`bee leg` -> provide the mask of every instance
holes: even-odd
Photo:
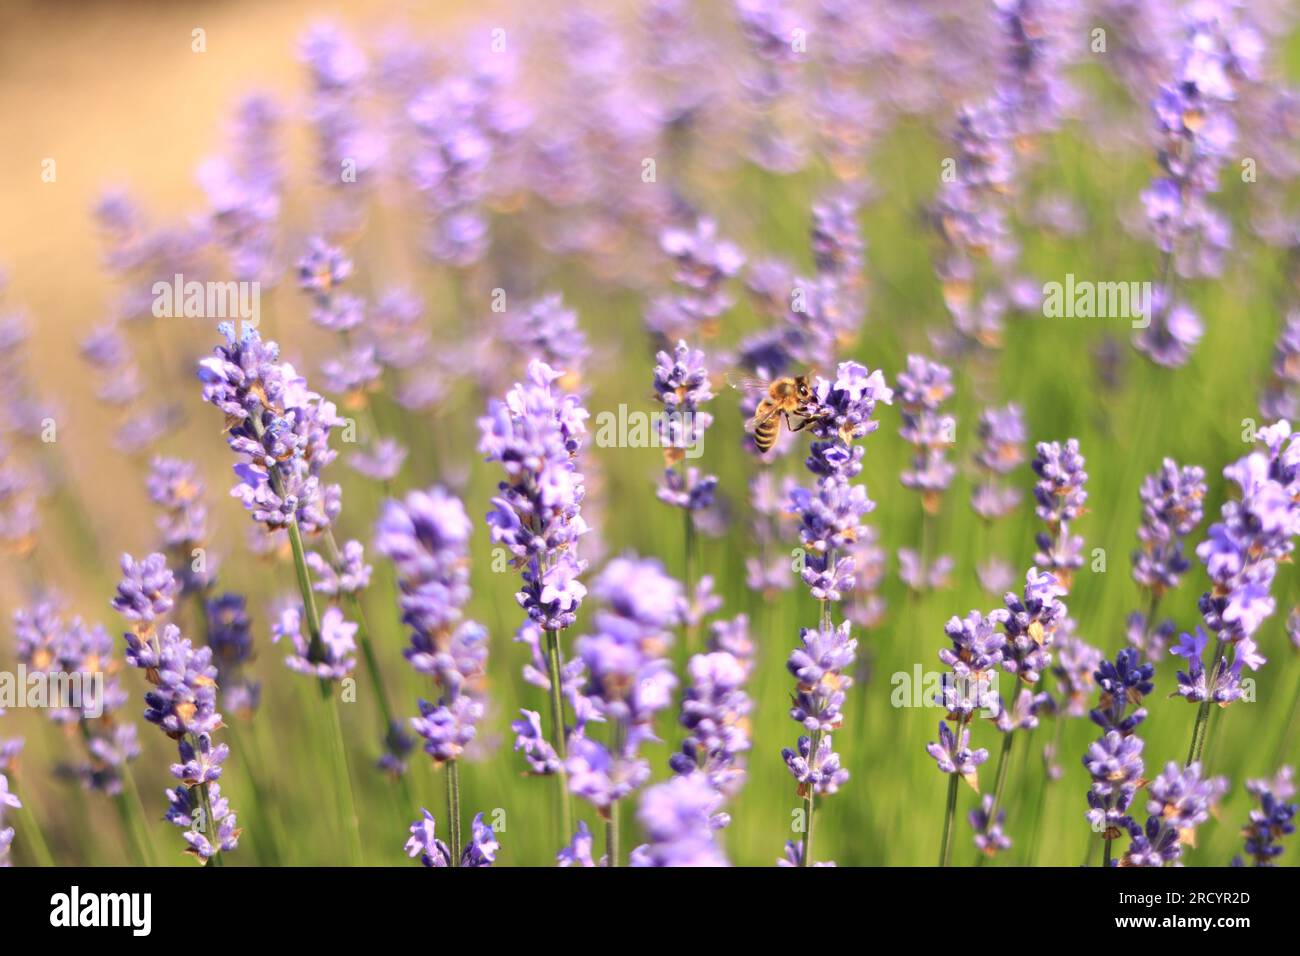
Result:
[[[787,425],[792,432],[801,431],[816,419],[812,416],[800,418],[798,425],[792,424],[790,416],[788,414],[786,420]]]

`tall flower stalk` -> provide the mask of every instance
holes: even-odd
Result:
[[[1287,559],[1294,548],[1294,538],[1300,531],[1300,447],[1288,421],[1283,421],[1261,430],[1258,436],[1268,450],[1252,452],[1224,469],[1223,475],[1239,487],[1240,497],[1223,504],[1219,521],[1208,528],[1208,538],[1196,548],[1212,586],[1198,601],[1203,623],[1193,634],[1183,634],[1171,653],[1188,659],[1188,672],[1178,672],[1177,694],[1198,705],[1185,767],[1203,761],[1211,703],[1224,708],[1242,696],[1241,677],[1244,668],[1256,671],[1267,662],[1258,649],[1253,636],[1277,607],[1271,589],[1278,561]],[[1202,658],[1210,641],[1207,633],[1215,635],[1208,671]]]
[[[1012,683],[1004,695],[1000,689],[990,693],[989,680],[978,681],[956,697],[966,704],[954,712],[950,700],[944,703],[958,718],[958,727],[974,718],[969,708],[977,707],[993,717],[996,727],[1003,735],[989,807],[980,809],[985,827],[1003,827],[1002,809],[1016,739],[1037,727],[1040,714],[1052,708],[1050,696],[1039,690],[1040,682],[1053,660],[1052,650],[1061,629],[1070,627],[1067,606],[1059,600],[1066,592],[1053,574],[1034,567],[1027,572],[1022,593],[1008,592],[1004,597],[1005,608],[992,611],[985,626],[997,625],[1002,628],[1002,642],[997,651],[997,664]],[[987,646],[989,656],[993,653],[990,639],[982,635],[976,646]],[[1006,849],[999,840],[982,847],[988,856],[988,850]],[[950,664],[959,677],[960,651],[954,651],[959,661]],[[959,648],[955,631],[948,634]],[[971,644],[974,638],[964,637],[964,644]],[[930,754],[940,761],[940,755],[932,750]]]
[[[939,660],[952,670],[944,675],[941,700],[936,700],[956,729],[950,729],[945,721],[939,722],[939,743],[931,743],[926,749],[937,762],[941,772],[950,775],[940,853],[940,866],[947,866],[951,862],[957,797],[957,780],[963,778],[978,794],[979,790],[977,769],[988,757],[987,749],[969,750],[967,743],[975,717],[981,713],[987,716],[1000,716],[1001,708],[995,689],[996,672],[1004,653],[1007,638],[998,628],[1007,621],[1011,612],[997,608],[986,616],[974,609],[963,619],[953,616],[944,627],[952,646],[939,651]],[[1011,844],[1001,833],[1001,823],[1006,814],[997,805],[996,789],[969,818],[974,822],[982,821],[977,829],[977,845],[990,854]],[[1000,764],[998,770],[1000,783],[1006,769]]]
[[[717,477],[703,474],[689,462],[702,454],[704,434],[714,418],[701,407],[713,397],[704,351],[690,348],[684,340],[678,342],[671,357],[665,350],[658,353],[653,378],[654,398],[665,408],[658,422],[658,440],[664,451],[664,470],[657,493],[659,500],[683,511],[684,531],[684,577],[687,594],[692,593],[695,586],[695,559],[697,524],[702,514],[713,506]],[[696,623],[687,620],[687,651],[694,651]]]
[[[1160,470],[1145,479],[1139,491],[1143,506],[1142,523],[1138,530],[1140,547],[1132,555],[1133,577],[1146,598],[1146,610],[1133,612],[1128,619],[1128,639],[1149,661],[1156,662],[1163,656],[1164,645],[1174,628],[1172,620],[1159,621],[1158,610],[1165,595],[1178,586],[1190,563],[1183,551],[1183,541],[1201,521],[1206,488],[1203,469],[1195,466],[1180,466],[1170,458],[1164,458]]]
[[[863,517],[874,508],[864,485],[850,483],[861,471],[864,448],[854,443],[880,427],[872,418],[877,402],[892,403],[893,394],[879,371],[871,372],[858,362],[840,362],[834,381],[818,377],[807,413],[814,438],[805,464],[817,481],[813,489],[794,488],[788,508],[799,516],[802,547],[802,579],[821,607],[817,627],[801,629],[801,646],[791,652],[786,667],[797,682],[789,715],[808,733],[799,737],[794,748],[783,748],[782,755],[798,785],[796,792],[803,802],[802,840],[787,852],[798,854],[799,866],[812,866],[812,845],[816,796],[832,795],[849,777],[833,747],[831,733],[842,725],[845,691],[853,683],[848,671],[854,661],[857,641],[850,637],[850,621],[834,624],[832,606],[854,588],[855,559],[849,550],[864,532]]]
[[[1250,811],[1248,822],[1243,829],[1245,851],[1256,867],[1269,867],[1277,865],[1276,860],[1284,851],[1281,839],[1295,832],[1296,803],[1291,801],[1296,792],[1293,780],[1293,768],[1289,765],[1281,768],[1272,779],[1253,779],[1247,781],[1246,788],[1258,806]],[[1241,865],[1241,859],[1236,858],[1233,865]]]
[[[247,328],[239,338],[230,324],[222,323],[226,344],[216,348],[214,355],[198,363],[203,399],[225,413],[227,444],[239,459],[234,469],[238,481],[231,493],[268,533],[288,532],[301,605],[285,608],[273,630],[274,639],[288,638],[293,649],[285,664],[292,669],[317,678],[333,732],[330,739],[332,761],[352,861],[361,862],[360,833],[334,685],[350,675],[355,666],[357,624],[346,620],[341,609],[332,605],[320,613],[303,534],[326,535],[341,510],[340,486],[323,482],[323,469],[337,456],[329,443],[331,429],[342,424],[334,405],[309,389],[290,363],[280,362],[277,344],[262,341],[256,329]]]
[[[535,772],[558,774],[563,843],[572,832],[572,813],[565,767],[567,756],[560,634],[574,623],[586,590],[579,577],[587,565],[577,554],[578,540],[588,528],[580,515],[585,483],[576,463],[588,415],[576,396],[562,394],[554,384],[563,374],[536,360],[530,362],[525,380],[511,388],[504,401],[493,400],[480,423],[479,449],[489,461],[499,462],[506,473],[487,518],[493,542],[507,547],[521,573],[523,586],[515,598],[544,636],[545,671],[550,704],[550,736],[546,743],[554,757],[542,751],[529,761]],[[531,731],[533,717],[526,710],[514,729],[522,735]]]
[[[972,509],[981,518],[986,536],[994,522],[1007,516],[1019,506],[1022,497],[1020,490],[1006,482],[1006,477],[1024,463],[1027,433],[1022,409],[1015,402],[1004,406],[987,408],[980,415],[977,426],[978,447],[973,457],[977,477],[970,501]],[[977,566],[977,573],[985,589],[1000,594],[1011,581],[1011,569],[1003,562],[992,558],[986,565]]]
[[[145,694],[145,718],[177,743],[179,760],[169,768],[180,784],[168,793],[167,821],[185,830],[186,850],[204,864],[222,865],[221,853],[235,850],[240,834],[235,815],[221,793],[219,780],[229,747],[215,742],[213,735],[222,725],[221,714],[216,711],[217,675],[210,648],[197,648],[166,620],[173,609],[178,586],[161,553],[155,553],[140,561],[123,554],[122,574],[112,606],[132,624],[125,635],[127,663],[141,670],[154,689]]]
[[[402,619],[411,630],[411,645],[404,653],[415,672],[431,677],[441,696],[434,702],[419,700],[420,716],[410,722],[411,727],[425,742],[424,748],[436,766],[446,768],[448,795],[448,818],[451,836],[450,859],[457,866],[462,858],[459,769],[461,756],[475,736],[484,711],[483,686],[486,677],[487,633],[478,623],[463,618],[463,607],[469,597],[468,542],[473,527],[460,501],[438,486],[424,492],[413,492],[403,501],[388,501],[376,527],[375,547],[395,564],[401,595]]]
[[[568,742],[567,774],[571,791],[592,804],[606,825],[606,865],[620,866],[620,803],[650,778],[650,765],[640,753],[641,745],[655,738],[654,723],[659,712],[670,706],[678,682],[667,655],[673,643],[672,634],[685,615],[685,600],[679,582],[665,574],[658,561],[627,556],[612,560],[597,579],[592,591],[603,607],[596,615],[594,632],[577,639],[576,648],[586,679],[580,691],[571,694],[576,720]],[[590,737],[591,726],[598,722],[609,726],[607,744]]]
[[[955,476],[956,466],[948,459],[948,452],[955,440],[956,421],[952,416],[941,413],[940,407],[953,393],[951,369],[918,355],[908,355],[906,369],[898,375],[897,393],[902,415],[900,434],[915,449],[910,465],[900,476],[903,485],[922,494],[921,539],[918,549],[899,549],[900,575],[913,593],[945,587],[952,564],[951,557],[931,554],[932,519],[940,512],[944,494]]]
[[[1148,227],[1161,256],[1157,283],[1152,292],[1145,324],[1135,335],[1135,346],[1157,365],[1176,368],[1185,365],[1204,332],[1203,322],[1191,307],[1176,297],[1177,279],[1219,276],[1232,240],[1231,223],[1210,203],[1223,166],[1236,155],[1237,128],[1233,113],[1237,86],[1255,77],[1263,47],[1255,31],[1238,27],[1236,12],[1230,4],[1190,4],[1181,13],[1183,41],[1172,70],[1153,100],[1156,156],[1160,171],[1142,195]]]
[[[1066,592],[1070,589],[1074,574],[1083,564],[1083,538],[1071,532],[1071,524],[1085,512],[1087,473],[1084,469],[1085,459],[1080,453],[1078,440],[1071,438],[1063,444],[1056,442],[1038,442],[1032,468],[1038,478],[1034,490],[1037,516],[1047,527],[1036,536],[1038,551],[1035,556],[1036,564],[1052,572]]]

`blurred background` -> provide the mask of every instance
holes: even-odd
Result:
[[[380,178],[359,221],[336,223],[330,189],[313,177],[312,78],[298,51],[304,30],[330,20],[405,84],[396,40],[433,49],[431,76],[453,75],[497,24],[545,38],[579,8],[564,3],[6,2],[0,6],[0,109],[8,147],[0,153],[0,267],[9,278],[2,302],[27,317],[26,370],[57,422],[57,439],[32,457],[43,481],[38,542],[0,567],[3,620],[38,592],[57,591],[69,611],[120,632],[110,601],[120,553],[147,554],[158,538],[144,480],[152,452],[193,459],[205,481],[222,588],[248,594],[264,708],[233,731],[257,755],[258,787],[237,745],[222,784],[249,832],[231,865],[339,862],[337,829],[318,806],[327,753],[308,712],[314,688],[282,665],[283,649],[269,644],[269,604],[293,588],[291,564],[247,550],[248,518],[234,499],[219,413],[200,402],[192,364],[219,340],[211,324],[164,320],[130,328],[148,392],[176,404],[180,418],[155,441],[122,451],[120,411],[95,396],[101,385],[78,352],[136,287],[104,264],[112,247],[93,211],[107,189],[127,189],[152,228],[184,230],[209,212],[195,170],[239,145],[229,125],[241,96],[264,91],[282,108],[285,190],[277,243],[285,280],[264,294],[263,328],[311,380],[338,343],[310,322],[310,301],[292,288],[292,264],[322,231],[346,246],[358,264],[356,286],[372,299],[396,283],[418,292],[439,356],[437,401],[411,412],[388,393],[368,399],[372,425],[412,448],[400,477],[382,486],[334,464],[344,492],[343,534],[367,543],[383,497],[443,482],[462,493],[475,524],[472,614],[491,630],[490,713],[481,731],[482,758],[463,771],[465,817],[503,807],[502,864],[551,865],[552,782],[525,777],[508,725],[521,706],[543,710],[543,695],[522,680],[514,575],[495,573],[483,516],[500,473],[476,454],[476,418],[522,369],[528,348],[498,336],[487,293],[500,285],[524,300],[559,290],[590,340],[588,407],[595,413],[626,403],[648,412],[654,354],[664,336],[645,327],[646,304],[673,281],[654,237],[664,225],[711,215],[752,262],[774,256],[811,271],[810,208],[831,189],[851,190],[865,244],[866,317],[838,352],[895,378],[911,352],[931,353],[949,320],[930,208],[949,155],[955,106],[986,94],[999,46],[991,4],[938,3],[927,17],[887,2],[855,20],[868,107],[824,118],[793,96],[777,105],[730,91],[701,120],[645,121],[605,85],[650,48],[642,4],[588,5],[632,39],[614,53],[588,23],[551,48],[529,46],[514,85],[538,112],[530,134],[550,157],[571,124],[582,126],[583,157],[541,188],[528,183],[492,196],[493,255],[468,270],[425,256],[420,233],[428,212],[391,178]],[[1285,313],[1296,305],[1296,238],[1280,240],[1268,213],[1295,206],[1295,169],[1262,158],[1294,148],[1296,120],[1285,99],[1270,121],[1262,92],[1242,105],[1242,154],[1261,156],[1260,181],[1243,182],[1230,162],[1217,197],[1237,237],[1220,277],[1188,282],[1185,294],[1205,321],[1205,335],[1185,368],[1156,368],[1132,348],[1126,321],[1045,319],[1035,309],[1009,309],[995,347],[955,357],[958,478],[931,527],[933,552],[954,557],[951,586],[915,595],[898,578],[897,548],[916,547],[922,535],[920,496],[898,484],[912,451],[898,436],[898,410],[881,406],[863,470],[886,563],[883,619],[858,635],[860,662],[836,744],[853,779],[818,806],[817,857],[849,865],[931,865],[937,854],[946,782],[925,752],[941,713],[891,704],[892,675],[937,669],[946,619],[1001,604],[976,578],[975,566],[997,555],[1023,580],[1039,525],[1027,504],[990,530],[970,512],[975,425],[983,408],[1015,400],[1025,409],[1031,442],[1078,437],[1089,465],[1089,510],[1076,529],[1104,558],[1079,573],[1068,601],[1080,635],[1111,658],[1125,643],[1125,619],[1142,599],[1128,572],[1140,516],[1139,483],[1168,455],[1208,473],[1207,525],[1228,494],[1220,469],[1244,454],[1243,419],[1258,419]],[[1056,130],[1015,142],[1025,170],[1015,189],[1020,274],[1033,288],[1071,272],[1105,281],[1151,281],[1161,268],[1137,199],[1156,169],[1143,79],[1084,52],[1088,25],[1107,23],[1114,55],[1141,50],[1129,3],[1084,4],[1062,37],[1078,98]],[[779,751],[795,741],[785,657],[817,610],[802,584],[758,593],[747,587],[745,561],[758,547],[749,483],[761,470],[806,481],[799,451],[763,464],[744,451],[741,397],[721,383],[744,338],[768,327],[762,307],[740,293],[718,332],[704,330],[718,393],[702,467],[719,476],[720,524],[699,539],[696,572],[711,574],[727,615],[746,612],[759,651],[749,779],[723,838],[734,863],[770,866],[781,854],[798,801]],[[1297,759],[1300,662],[1283,625],[1298,596],[1296,568],[1286,566],[1274,586],[1279,609],[1265,626],[1256,698],[1216,716],[1211,758],[1233,787],[1186,862],[1226,866],[1251,806],[1242,784]],[[1084,718],[1041,730],[1017,750],[1005,802],[1016,862],[1077,866],[1096,848],[1083,817],[1088,780],[1079,758],[1097,732]],[[0,722],[0,738],[26,738],[16,777],[58,863],[120,864],[131,858],[108,801],[56,775],[79,742],[36,712],[13,709]],[[686,573],[681,515],[655,499],[659,451],[593,448],[592,514],[605,556],[631,550]],[[419,814],[374,767],[383,728],[365,694],[345,723],[369,863],[400,865],[407,826]],[[391,701],[408,716],[428,689],[404,662],[392,567],[372,553],[376,579],[365,600]],[[686,4],[721,50],[675,86],[651,70],[638,91],[743,86],[756,62],[727,5]],[[145,752],[134,764],[157,858],[182,864],[176,832],[160,821],[170,746],[139,718],[144,682],[132,671],[123,677]],[[1149,774],[1186,751],[1194,709],[1173,698],[1175,660],[1162,659],[1145,727]],[[816,128],[798,162],[755,162],[745,132],[777,116]],[[1266,3],[1269,80],[1286,89],[1300,77],[1300,47],[1284,4]],[[611,208],[640,185],[643,138],[658,149],[661,195],[590,225],[571,211]],[[1206,576],[1196,563],[1161,610],[1189,631]],[[417,804],[442,807],[442,778],[417,751],[409,777]],[[646,751],[658,780],[683,734],[672,712]],[[977,798],[962,789],[955,862],[975,862],[967,814]],[[830,6],[805,4],[816,38],[835,34]],[[1043,750],[1053,739],[1062,778],[1045,784]],[[0,624],[0,667],[13,668],[13,638]],[[997,732],[981,724],[974,743],[997,751]],[[389,141],[377,165],[400,166],[399,144]],[[1033,479],[1026,465],[1009,479],[1028,497]],[[807,70],[809,88],[835,71],[823,64]],[[20,826],[15,860],[32,863]],[[1052,226],[1043,209],[1069,208]]]

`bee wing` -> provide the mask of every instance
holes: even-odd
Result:
[[[761,378],[745,376],[734,372],[728,372],[725,376],[726,383],[734,389],[745,391],[758,390],[768,390],[770,382]]]

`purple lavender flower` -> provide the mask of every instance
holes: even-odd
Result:
[[[249,716],[257,709],[260,699],[260,682],[248,679],[243,673],[243,667],[251,659],[253,651],[251,619],[247,612],[247,602],[242,594],[224,593],[206,602],[207,632],[207,644],[212,649],[223,701],[230,710]]]
[[[241,831],[227,800],[222,796],[219,784],[214,782],[205,785],[207,792],[207,808],[203,804],[195,791],[183,784],[167,791],[169,806],[164,815],[166,821],[183,830],[183,838],[188,845],[186,852],[205,863],[215,855],[236,849]]]
[[[1035,567],[1026,572],[1026,583],[1021,596],[1009,591],[1004,598],[1008,615],[1003,624],[1006,640],[1002,663],[1003,670],[1026,683],[1036,684],[1043,671],[1050,666],[1052,659],[1050,650],[1058,629],[1067,617],[1067,606],[1059,600],[1066,592],[1054,575]]]
[[[578,377],[591,352],[587,339],[578,322],[577,313],[565,305],[560,293],[550,293],[530,302],[517,316],[511,317],[505,331],[507,339],[524,354],[537,356],[551,367],[567,369],[565,385],[577,385],[567,379]]]
[[[1227,789],[1225,778],[1202,779],[1201,764],[1193,762],[1186,769],[1171,761],[1163,771],[1150,785],[1150,799],[1147,805],[1148,817],[1145,827],[1139,829],[1134,821],[1127,823],[1131,839],[1128,850],[1119,862],[1120,866],[1160,866],[1178,861],[1184,844],[1194,843],[1195,827],[1208,819],[1214,805]]]
[[[1154,664],[1139,663],[1137,649],[1125,648],[1118,653],[1114,663],[1104,659],[1094,674],[1094,679],[1101,692],[1099,707],[1091,711],[1090,717],[1104,732],[1117,731],[1127,736],[1146,718],[1146,708],[1138,706],[1153,687]],[[1137,708],[1131,713],[1127,713],[1130,706]]]
[[[797,681],[796,692],[790,713],[791,717],[813,733],[827,733],[841,726],[843,716],[840,709],[845,699],[845,691],[852,686],[852,678],[846,674],[854,662],[857,640],[850,638],[850,623],[846,621],[836,628],[801,629],[802,646],[792,651],[787,662],[787,668]]]
[[[342,610],[337,607],[329,607],[321,616],[321,651],[315,652],[309,640],[302,632],[303,609],[298,605],[292,605],[283,609],[272,627],[272,644],[288,637],[294,652],[285,658],[286,666],[298,673],[315,676],[324,681],[340,681],[350,676],[356,665],[356,647],[355,636],[358,625],[345,619]]]
[[[1233,154],[1238,132],[1231,111],[1237,84],[1254,76],[1261,45],[1250,31],[1237,28],[1235,11],[1223,4],[1193,4],[1182,10],[1183,44],[1153,103],[1159,173],[1141,197],[1151,235],[1164,257],[1163,277],[1153,296],[1147,326],[1136,335],[1136,346],[1158,364],[1175,367],[1186,363],[1203,330],[1199,318],[1173,297],[1173,275],[1217,276],[1222,268],[1222,258],[1231,241],[1231,229],[1225,217],[1211,206],[1208,198],[1217,188],[1220,169]]]
[[[501,483],[488,518],[493,543],[504,545],[523,568],[524,589],[515,596],[530,618],[549,630],[561,630],[570,626],[587,591],[578,579],[586,564],[575,554],[578,538],[588,529],[580,514],[584,492],[583,479],[573,460],[582,443],[587,413],[575,396],[558,394],[552,385],[561,374],[539,361],[531,362],[525,382],[515,385],[503,402],[491,401],[487,416],[479,420],[481,453],[502,465],[508,478]]]
[[[393,481],[400,472],[409,452],[405,446],[390,438],[377,438],[367,447],[359,449],[350,456],[348,463],[355,471],[371,480],[387,484]]]
[[[1057,680],[1056,703],[1059,715],[1079,718],[1088,712],[1088,702],[1094,686],[1095,674],[1103,659],[1100,651],[1075,635],[1071,634],[1058,634],[1055,658],[1051,671]]]
[[[437,260],[463,269],[479,262],[490,244],[489,224],[480,206],[487,188],[487,174],[494,157],[494,141],[475,110],[468,107],[459,91],[467,88],[461,81],[449,78],[421,89],[407,107],[407,116],[415,130],[416,148],[410,172],[414,185],[424,199],[432,224],[426,243],[427,251]]]
[[[658,495],[663,502],[695,512],[710,508],[713,503],[713,491],[717,483],[717,476],[700,474],[696,469],[683,467],[680,473],[673,468],[689,454],[694,457],[701,452],[704,434],[713,421],[712,414],[702,410],[702,405],[713,398],[704,352],[690,348],[685,341],[679,341],[672,357],[665,351],[658,352],[653,384],[655,399],[665,407],[658,423],[658,442],[664,449],[665,470]]]
[[[1088,796],[1089,808],[1087,817],[1094,831],[1112,840],[1128,827],[1131,820],[1127,813],[1136,792],[1144,767],[1142,759],[1143,741],[1140,737],[1123,735],[1118,731],[1110,731],[1092,744],[1082,760],[1093,780]]]
[[[1300,417],[1300,310],[1293,310],[1288,313],[1275,345],[1271,381],[1259,398],[1260,413],[1268,420],[1290,420]]]
[[[195,176],[207,195],[209,210],[209,227],[217,244],[224,248],[235,277],[242,281],[260,281],[266,288],[278,282],[279,264],[276,259],[276,223],[280,213],[283,176],[278,152],[281,111],[275,102],[263,94],[252,93],[240,101],[232,126],[233,156],[213,156],[200,165]]]
[[[612,560],[596,581],[594,592],[605,606],[596,616],[596,633],[579,638],[575,645],[588,677],[579,697],[574,696],[575,710],[580,722],[569,745],[568,769],[571,791],[602,807],[624,797],[648,778],[649,766],[638,753],[641,742],[652,738],[655,715],[670,705],[677,680],[665,655],[672,642],[672,629],[679,624],[685,607],[679,583],[665,574],[657,561],[625,557]],[[582,725],[590,718],[614,723],[616,744],[612,750],[584,736]]]
[[[216,571],[216,557],[208,553],[207,507],[204,498],[204,485],[192,463],[178,459],[154,457],[147,485],[150,498],[162,511],[155,521],[162,537],[162,545],[173,557],[172,567],[180,582],[182,595],[206,589],[214,579]],[[199,548],[201,561],[194,560]]]
[[[1178,694],[1205,707],[1211,699],[1225,705],[1241,696],[1239,681],[1242,668],[1258,669],[1266,661],[1258,652],[1252,636],[1277,607],[1271,591],[1277,561],[1288,559],[1300,528],[1296,463],[1300,446],[1285,420],[1260,431],[1258,437],[1267,446],[1268,452],[1253,452],[1224,469],[1224,476],[1238,485],[1241,498],[1224,503],[1220,520],[1209,527],[1207,539],[1195,549],[1213,585],[1198,601],[1205,628],[1217,638],[1208,676],[1200,657],[1208,640],[1199,627],[1194,638],[1185,635],[1176,653],[1189,659],[1189,673],[1179,675]],[[1222,653],[1231,644],[1231,661]]]
[[[939,659],[960,676],[978,675],[1001,664],[1006,638],[995,629],[1009,620],[1010,612],[998,608],[986,617],[978,611],[971,611],[964,620],[953,616],[945,626],[945,632],[954,645],[952,649],[944,649],[939,652]]]
[[[617,802],[629,796],[650,778],[650,767],[644,759],[624,748],[613,750],[590,738],[574,734],[570,736],[565,767],[571,792],[589,802],[604,816],[612,815],[611,807]]]
[[[347,540],[338,551],[335,562],[327,561],[315,552],[308,552],[305,557],[313,578],[313,590],[332,598],[360,595],[369,585],[373,567],[365,562],[364,547],[358,540]]]
[[[577,829],[570,844],[560,850],[557,854],[557,867],[594,867],[598,865],[593,858],[593,836],[585,821],[579,820],[577,824]]]
[[[448,867],[452,865],[451,852],[447,844],[436,836],[436,821],[428,810],[422,808],[422,819],[416,821],[408,828],[411,835],[404,847],[409,857],[414,858],[418,856],[425,867]]]
[[[680,751],[670,758],[670,765],[676,773],[683,774],[702,771],[716,790],[725,796],[734,796],[744,782],[745,774],[744,756],[751,746],[748,716],[753,705],[743,688],[749,674],[744,662],[728,651],[715,649],[711,653],[694,655],[689,662],[690,683],[683,693],[680,722],[689,731]]]
[[[1035,486],[1036,514],[1047,526],[1047,530],[1036,535],[1039,551],[1035,556],[1035,562],[1053,571],[1067,591],[1074,572],[1082,565],[1083,538],[1070,533],[1070,524],[1083,513],[1087,495],[1085,486],[1088,476],[1084,468],[1085,462],[1076,439],[1069,439],[1065,444],[1040,442],[1032,466],[1039,479]]]
[[[996,348],[1002,343],[1004,303],[1001,289],[994,289],[981,298],[976,298],[974,277],[980,260],[989,259],[1004,270],[1019,253],[1009,220],[1006,197],[1013,182],[1017,164],[1012,116],[1003,99],[996,95],[984,102],[960,107],[950,137],[954,175],[945,176],[929,214],[943,242],[945,252],[935,267],[942,284],[943,299],[952,319],[952,328],[933,338],[944,355],[958,356],[976,349]]]
[[[489,867],[495,863],[499,845],[493,827],[484,821],[484,814],[480,812],[476,814],[471,823],[471,838],[464,848],[460,866],[465,867]]]
[[[6,806],[15,809],[21,809],[23,805],[17,796],[9,790],[9,786],[7,777],[0,773],[0,806]]]
[[[1010,848],[1013,842],[1003,831],[1006,813],[1004,809],[999,809],[994,815],[993,810],[994,798],[992,794],[986,794],[981,799],[980,806],[969,813],[968,820],[974,832],[974,842],[978,850],[991,859],[999,852]]]
[[[776,866],[783,868],[797,868],[803,866],[803,848],[801,843],[791,840],[785,843],[783,856],[777,860]],[[808,864],[812,867],[835,867],[838,865],[832,861],[820,861]]]
[[[395,562],[401,594],[402,619],[412,630],[410,647],[403,653],[416,672],[430,677],[442,693],[436,702],[419,701],[420,716],[411,721],[411,726],[425,741],[425,750],[437,765],[459,758],[473,738],[485,708],[483,687],[487,654],[487,632],[478,623],[462,619],[462,607],[468,599],[468,541],[472,526],[459,500],[438,486],[426,492],[413,492],[402,502],[388,501],[376,527],[376,548]],[[400,770],[400,755],[392,748],[385,766]]]
[[[1255,862],[1255,866],[1274,866],[1284,849],[1280,842],[1281,838],[1294,833],[1297,805],[1290,800],[1296,794],[1292,778],[1293,772],[1291,766],[1283,766],[1272,780],[1254,779],[1247,781],[1246,788],[1259,806],[1251,810],[1248,823],[1243,830],[1246,852]]]
[[[979,516],[990,521],[1008,515],[1020,502],[1019,490],[1000,484],[999,478],[1012,472],[1023,463],[1026,428],[1020,407],[1013,403],[1000,408],[989,408],[982,412],[977,427],[980,446],[974,457],[976,466],[982,476],[971,496],[972,507]]]
[[[930,742],[925,749],[936,762],[940,772],[947,774],[959,774],[974,790],[979,791],[977,770],[980,765],[987,761],[989,754],[986,748],[971,750],[969,746],[970,730],[965,727],[960,727],[960,736],[954,734],[945,721],[939,721],[939,743]]]
[[[65,622],[54,598],[14,612],[13,619],[17,660],[32,674],[84,674],[103,678],[96,714],[92,715],[89,701],[83,700],[78,708],[75,700],[52,699],[47,702],[46,715],[55,723],[69,727],[76,725],[86,746],[86,761],[57,766],[58,775],[76,780],[83,788],[115,796],[122,791],[126,765],[140,755],[135,724],[123,721],[117,713],[129,698],[119,679],[120,662],[113,657],[113,639],[103,627],[86,625],[79,617]],[[22,739],[0,742],[0,772],[8,768],[23,746]]]
[[[932,514],[937,512],[942,494],[948,487],[955,473],[955,466],[947,460],[947,450],[954,440],[955,420],[950,416],[940,414],[940,405],[952,395],[951,371],[946,367],[918,355],[908,355],[906,368],[897,378],[897,393],[904,421],[899,433],[916,451],[910,468],[901,475],[903,486],[923,491],[925,510]]]
[[[684,312],[696,322],[715,319],[730,307],[731,299],[725,289],[726,282],[737,274],[745,262],[744,254],[733,244],[718,237],[716,222],[706,218],[697,221],[692,228],[675,227],[664,230],[660,236],[660,246],[675,264],[674,278],[684,291],[679,301]]]
[[[236,818],[219,789],[220,766],[230,751],[227,746],[213,743],[212,736],[224,723],[217,709],[217,672],[211,647],[195,648],[176,626],[162,619],[170,610],[176,585],[162,554],[155,553],[138,562],[125,555],[122,561],[123,576],[112,605],[133,624],[126,634],[128,663],[143,670],[152,688],[145,695],[145,718],[178,744],[179,760],[170,769],[181,785],[167,792],[170,806],[165,819],[185,829],[186,850],[204,864],[216,854],[236,849],[240,833]],[[101,739],[92,750],[92,759],[108,760],[116,749],[125,761],[130,758],[121,749],[134,747],[132,738]]]
[[[649,788],[642,797],[637,816],[647,838],[647,843],[636,848],[631,854],[631,865],[635,867],[720,867],[729,865],[715,837],[714,816],[722,798],[700,774],[676,775],[666,782]]]
[[[561,766],[561,762],[553,746],[547,741],[542,730],[540,715],[535,711],[521,710],[522,719],[512,722],[511,728],[516,734],[514,749],[523,752],[533,773],[541,775],[557,774]]]
[[[218,408],[227,416],[227,443],[240,460],[234,469],[239,482],[232,492],[257,521],[273,532],[295,521],[306,534],[326,529],[342,507],[339,486],[322,484],[321,473],[337,454],[329,446],[330,429],[342,424],[334,406],[306,388],[306,383],[288,363],[278,363],[278,345],[261,341],[256,330],[249,328],[238,342],[230,324],[222,323],[227,345],[217,347],[215,357],[202,360],[198,369],[205,400]]]
[[[298,260],[297,266],[299,287],[313,294],[326,298],[352,275],[353,263],[341,248],[332,246],[319,237],[314,237],[309,240],[307,252]]]
[[[1202,504],[1206,491],[1203,469],[1195,466],[1179,467],[1172,459],[1166,458],[1162,463],[1161,470],[1145,479],[1140,492],[1143,505],[1143,518],[1138,533],[1143,548],[1133,554],[1133,576],[1139,585],[1158,596],[1178,585],[1180,577],[1190,566],[1182,551],[1182,539],[1191,533],[1200,522],[1203,513]]]
[[[119,582],[116,595],[112,602],[113,608],[144,630],[149,630],[155,620],[170,613],[174,605],[177,587],[173,574],[167,566],[166,559],[162,554],[154,553],[137,562],[131,555],[124,553],[119,561],[123,575]]]
[[[852,278],[857,276],[862,270],[864,244],[859,229],[857,204],[847,195],[838,194],[824,198],[812,206],[811,244],[815,265],[820,273]]]

